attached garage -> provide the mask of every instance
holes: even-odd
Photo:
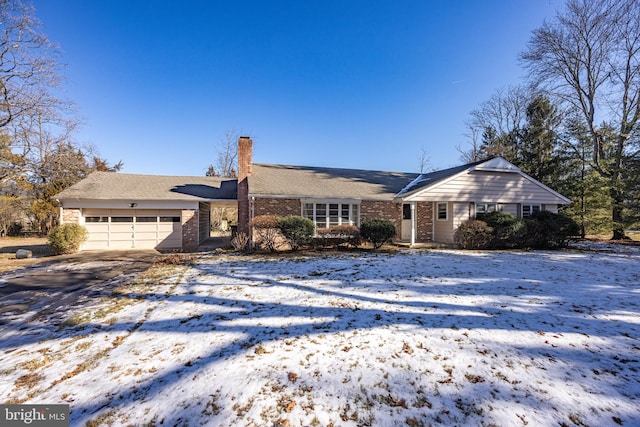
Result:
[[[173,249],[194,250],[210,236],[210,205],[220,203],[237,203],[237,180],[232,178],[137,175],[105,172],[94,172],[83,180],[57,195],[61,207],[60,218],[62,223],[79,223],[88,230],[88,240],[80,249],[87,250],[160,249]]]
[[[87,249],[169,249],[182,247],[182,231],[181,210],[135,210],[113,209],[109,210],[85,209],[84,214],[84,224],[90,237],[83,247]]]

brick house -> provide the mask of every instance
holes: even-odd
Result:
[[[359,226],[367,218],[384,218],[396,226],[398,240],[412,244],[424,242],[452,243],[454,231],[461,222],[483,212],[502,211],[524,218],[542,210],[557,212],[558,208],[572,201],[525,174],[514,165],[500,157],[425,174],[252,163],[252,139],[242,136],[238,142],[238,178],[182,177],[96,173],[59,194],[62,222],[78,222],[88,227],[90,237],[84,249],[151,247],[193,249],[209,236],[208,211],[213,204],[238,204],[238,232],[250,234],[250,219],[263,214],[300,215],[312,219],[318,228],[346,224]]]
[[[570,200],[527,175],[514,165],[500,157],[425,174],[283,165],[252,164],[252,140],[242,136],[239,141],[239,230],[249,233],[249,219],[262,214],[299,215],[311,218],[318,228],[347,224],[359,226],[362,220],[373,218],[387,219],[397,227],[397,239],[413,244],[423,242],[452,243],[454,231],[461,222],[483,212],[503,211],[523,218],[541,210],[556,212],[560,206],[570,204]]]

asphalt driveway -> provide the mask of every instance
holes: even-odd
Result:
[[[81,298],[101,292],[103,287],[113,279],[138,273],[146,270],[160,255],[157,251],[148,250],[146,251],[89,251],[76,254],[57,257],[39,264],[0,275],[0,325],[10,323],[19,318],[25,321],[29,321],[42,314],[48,314],[65,305],[72,305]]]

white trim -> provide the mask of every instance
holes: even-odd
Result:
[[[411,202],[410,204],[411,216],[411,246],[414,246],[416,242],[416,219],[417,203],[415,202]]]
[[[185,201],[169,201],[155,200],[151,201],[139,200],[96,200],[89,199],[71,200],[67,199],[62,201],[61,206],[65,209],[81,208],[98,209],[176,209],[199,210],[199,201],[194,201],[187,202]],[[135,203],[135,207],[130,206]]]

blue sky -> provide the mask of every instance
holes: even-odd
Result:
[[[462,163],[456,147],[467,144],[465,123],[471,112],[500,88],[521,83],[524,73],[517,60],[534,30],[564,5],[561,0],[482,0],[298,1],[32,0],[47,36],[61,47],[66,68],[66,95],[77,103],[85,124],[77,135],[79,142],[92,144],[112,163],[123,160],[126,173],[181,175],[203,175],[215,158],[215,147],[232,128],[253,138],[255,162],[414,172],[418,170],[418,157],[423,147],[431,159],[431,167],[442,168]]]

